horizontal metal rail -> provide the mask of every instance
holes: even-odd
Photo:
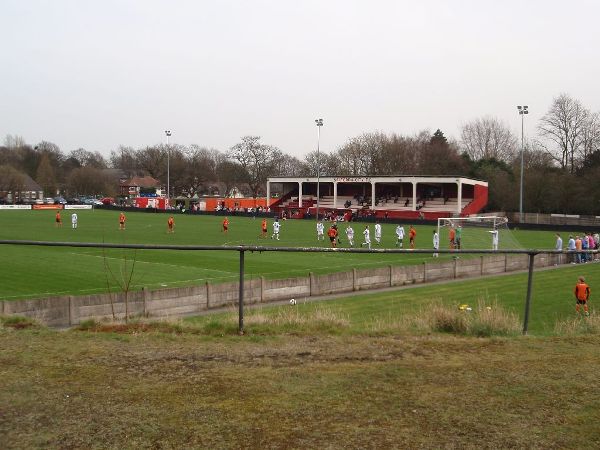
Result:
[[[572,254],[581,253],[598,254],[599,250],[564,251],[544,249],[505,249],[501,250],[479,249],[463,249],[459,250],[445,249],[421,249],[375,248],[370,249],[364,248],[342,248],[320,247],[286,247],[247,245],[229,246],[185,245],[150,244],[104,243],[82,242],[39,241],[28,240],[0,240],[0,245],[24,245],[35,246],[105,248],[130,249],[163,250],[202,251],[239,251],[262,252],[304,252],[327,253],[358,253],[389,254],[430,254],[434,252],[442,254],[532,254]]]
[[[540,254],[572,255],[581,254],[599,254],[598,250],[567,251],[542,249],[507,249],[503,250],[473,249],[456,250],[450,249],[414,249],[380,248],[371,249],[365,248],[298,247],[285,247],[246,245],[232,246],[182,245],[150,244],[101,243],[87,242],[67,242],[20,240],[0,240],[0,245],[17,245],[59,247],[99,248],[157,250],[198,251],[238,251],[240,268],[239,287],[239,333],[244,334],[244,257],[246,252],[301,252],[324,253],[352,253],[375,254],[430,254],[434,253],[458,255],[463,254],[521,254],[528,255],[528,278],[523,327],[523,334],[527,334],[529,321],[534,263],[535,255]]]

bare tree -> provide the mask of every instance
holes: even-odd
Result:
[[[376,175],[382,173],[385,169],[386,165],[383,156],[384,150],[388,143],[388,138],[382,132],[376,132],[372,133],[364,133],[359,136],[351,138],[348,142],[338,149],[336,153],[339,162],[340,174],[364,176],[367,175]]]
[[[594,152],[600,150],[600,113],[590,113],[586,120],[581,134],[580,157],[582,161],[588,160]]]
[[[123,146],[119,146],[117,151],[111,151],[110,158],[110,163],[113,168],[119,169],[129,178],[130,178],[139,173],[139,166],[135,150],[131,147]]]
[[[36,173],[36,180],[41,186],[43,190],[46,195],[54,196],[56,193],[56,181],[55,172],[50,162],[50,159],[47,153],[43,153],[40,160]]]
[[[92,152],[88,151],[83,148],[79,148],[79,149],[71,151],[68,158],[72,158],[78,162],[80,167],[86,166],[95,167],[93,168],[103,169],[107,167],[106,162],[103,156],[98,152]]]
[[[15,149],[23,147],[26,145],[25,139],[22,137],[17,135],[13,135],[7,134],[4,141],[6,147],[12,150]]]
[[[109,192],[112,182],[102,170],[91,167],[74,168],[69,175],[67,181],[68,190],[72,195],[76,194],[81,195],[99,195]]]
[[[257,197],[261,189],[266,183],[267,177],[272,173],[273,169],[274,157],[276,156],[278,149],[272,146],[261,144],[259,136],[245,136],[240,143],[236,144],[230,149],[229,156],[237,161],[248,173],[248,183],[254,197]]]
[[[167,147],[161,144],[160,146],[147,147],[136,152],[137,159],[140,167],[154,178],[159,179],[164,175],[166,179],[167,157]]]
[[[589,117],[589,111],[577,100],[566,94],[562,94],[555,98],[547,113],[541,118],[538,127],[538,131],[540,136],[552,142],[557,148],[546,149],[554,159],[564,169],[568,168],[572,174],[575,170],[575,157],[582,142],[582,135]]]
[[[461,132],[461,148],[472,160],[491,159],[507,162],[511,160],[516,152],[518,144],[517,139],[510,130],[507,125],[500,121],[496,118],[487,116],[488,117],[479,118],[463,126]]]

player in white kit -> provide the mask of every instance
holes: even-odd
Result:
[[[399,224],[396,228],[395,232],[397,236],[397,239],[396,246],[400,248],[403,248],[403,242],[405,231],[403,226]]]
[[[350,247],[354,247],[354,232],[353,228],[349,225],[346,229],[346,233],[347,237]]]
[[[491,233],[492,237],[492,249],[494,250],[498,250],[499,239],[498,234],[498,230],[496,229],[488,231]]]
[[[317,234],[317,240],[324,240],[324,223],[323,225],[322,221],[318,221],[316,226]]]
[[[434,250],[433,257],[437,257],[439,256],[438,252],[439,248],[439,236],[437,232],[437,230],[433,230],[433,237],[432,241]]]
[[[365,226],[365,230],[363,232],[364,237],[364,241],[361,245],[361,247],[363,246],[367,246],[370,250],[371,248],[370,231],[368,227],[369,226]]]
[[[278,240],[280,239],[279,236],[280,226],[281,226],[277,219],[276,218],[273,224],[273,233],[271,238],[274,239]]]
[[[379,244],[381,243],[382,232],[382,228],[380,223],[378,222],[376,222],[375,227],[375,239],[378,245]]]
[[[78,217],[76,213],[73,213],[71,217],[72,224],[72,228],[75,229],[77,228],[78,224]]]

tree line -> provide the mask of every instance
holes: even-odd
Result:
[[[55,144],[45,141],[33,146],[17,136],[6,136],[4,147],[0,145],[0,191],[18,191],[24,173],[39,183],[46,193],[60,192],[64,195],[117,195],[118,178],[149,175],[166,185],[168,159],[172,195],[228,195],[235,186],[248,196],[265,195],[266,178],[274,176],[368,176],[404,174],[409,175],[458,175],[487,180],[490,187],[488,210],[518,211],[521,158],[521,141],[504,122],[489,116],[476,119],[462,126],[459,139],[447,139],[441,130],[425,131],[412,135],[376,132],[364,133],[351,138],[331,152],[310,152],[302,159],[290,155],[275,146],[262,143],[259,136],[246,136],[225,151],[196,145],[158,145],[136,148],[121,146],[107,156],[80,148],[64,154]],[[580,101],[564,93],[556,97],[523,146],[524,176],[524,209],[528,212],[587,214],[600,214],[600,176],[600,135],[600,115],[587,109]]]

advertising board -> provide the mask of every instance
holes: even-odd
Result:
[[[31,209],[31,205],[0,205],[0,210],[26,210]]]

